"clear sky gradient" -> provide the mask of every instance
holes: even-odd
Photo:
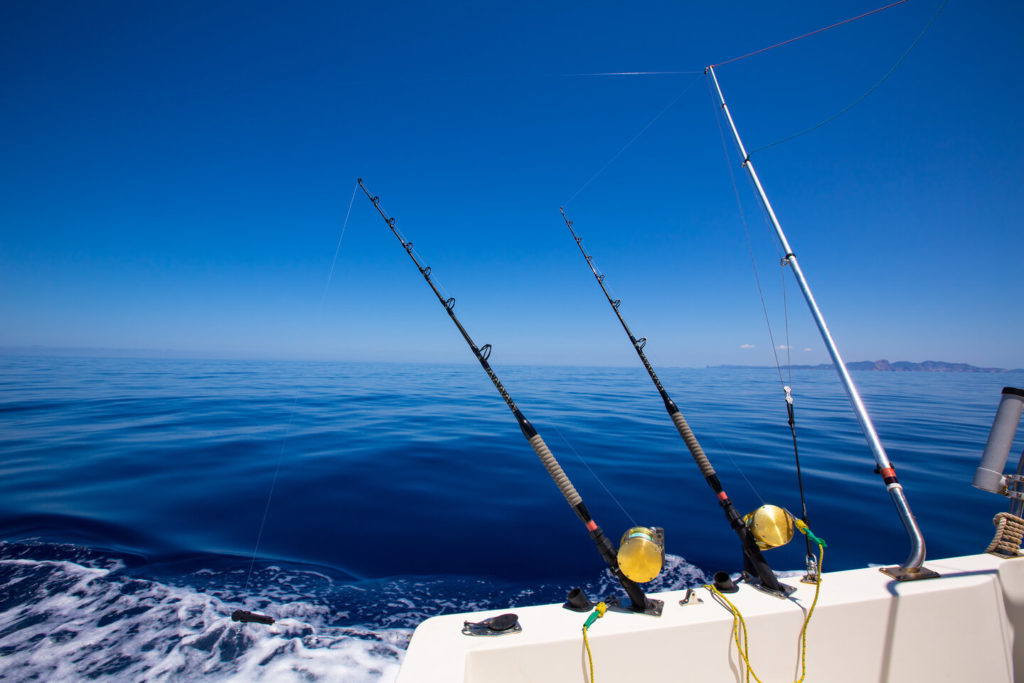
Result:
[[[450,295],[477,344],[492,343],[494,363],[633,365],[632,351],[558,214],[564,205],[637,336],[647,336],[651,361],[665,366],[775,363],[727,163],[732,164],[777,345],[789,344],[794,364],[828,360],[791,275],[784,286],[776,250],[730,140],[726,160],[703,68],[877,7],[876,2],[682,3],[109,2],[11,2],[0,5],[0,347],[111,348],[221,357],[472,362],[472,357],[402,249],[360,191],[333,262],[356,177],[363,177]],[[752,157],[846,359],[941,360],[1024,368],[1022,109],[1024,50],[1021,4],[953,1],[890,78],[854,109],[816,131]],[[852,103],[888,72],[936,12],[942,0],[912,0],[902,6],[721,68],[718,77],[748,148],[756,149],[821,121]],[[580,75],[624,71],[690,71],[686,74],[615,76]]]

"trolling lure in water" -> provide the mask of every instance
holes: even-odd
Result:
[[[613,300],[604,283],[605,276],[595,268],[592,257],[583,247],[581,238],[575,233],[572,222],[560,208],[562,216],[607,300],[658,391],[669,415],[705,479],[716,495],[730,525],[740,538],[743,550],[745,571],[752,578],[760,582],[760,587],[775,594],[786,594],[792,590],[778,581],[757,545],[756,539],[724,490],[718,476],[704,451],[679,408],[668,395],[643,350],[647,342],[646,338],[636,339],[620,312],[621,299]]]
[[[257,623],[267,625],[273,625],[275,621],[274,617],[244,610],[235,610],[231,616],[232,621],[244,623]]]
[[[538,456],[565,499],[577,516],[584,524],[602,556],[630,598],[632,611],[660,614],[662,602],[648,598],[638,584],[627,576],[620,566],[618,557],[612,543],[593,519],[575,488],[535,428],[524,416],[495,374],[488,361],[492,348],[490,343],[478,348],[455,314],[454,310],[455,298],[444,299],[431,277],[431,269],[422,265],[413,252],[412,243],[404,239],[396,228],[395,218],[388,216],[381,207],[378,196],[371,195],[360,178],[358,183],[410,257],[457,328],[516,419],[524,436]]]

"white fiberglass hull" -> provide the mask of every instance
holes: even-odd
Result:
[[[1024,636],[1015,640],[1016,629],[1024,627],[1024,559],[1004,560],[985,554],[929,561],[926,566],[940,573],[942,578],[899,583],[873,568],[826,573],[808,632],[806,651],[807,681],[852,682],[903,681],[1013,681],[1019,665],[1024,681],[1024,655],[1014,656],[1024,645]],[[399,683],[590,681],[581,628],[586,616],[553,604],[470,614],[446,615],[429,619],[416,628],[398,679]],[[704,589],[695,590],[702,603],[680,606],[685,590],[652,595],[666,603],[661,617],[609,612],[588,631],[596,679],[602,681],[744,681],[742,662],[733,639],[733,616]],[[799,632],[814,595],[814,586],[788,580],[797,591],[785,601],[742,584],[739,592],[728,596],[746,620],[751,664],[763,683],[797,680],[800,676]],[[506,611],[517,613],[522,633],[478,638],[462,635],[463,621],[479,621]]]

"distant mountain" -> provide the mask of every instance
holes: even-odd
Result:
[[[849,362],[846,365],[849,370],[854,370],[884,372],[936,372],[959,373],[998,373],[1015,372],[1003,368],[979,367],[964,363],[952,363],[940,361],[925,361],[920,363],[905,361],[891,362],[885,359],[874,361]],[[796,365],[790,366],[797,369],[831,369],[833,364],[821,364],[817,365]],[[722,367],[749,367],[747,366],[718,366]]]
[[[958,372],[981,373],[1001,373],[1008,372],[1007,368],[979,367],[964,363],[952,363],[940,361],[926,361],[918,363],[905,361],[899,361],[891,363],[886,359],[874,361],[864,361],[847,364],[847,368],[853,370],[866,370],[884,372]]]

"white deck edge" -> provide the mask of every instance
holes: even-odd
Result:
[[[1024,681],[1024,646],[1015,637],[1018,626],[1024,625],[1024,559],[1005,560],[986,554],[928,561],[927,566],[943,575],[937,579],[899,583],[873,568],[826,573],[807,637],[807,681],[853,682],[876,681],[1012,681],[1019,668]],[[414,633],[398,677],[399,683],[589,681],[581,631],[586,616],[554,604],[434,617],[423,622]],[[610,612],[589,630],[596,677],[600,680],[668,680],[741,681],[740,662],[732,636],[732,616],[703,589],[696,590],[703,604],[680,606],[685,590],[651,595],[666,602],[662,618]],[[746,619],[752,665],[762,681],[793,681],[799,677],[798,639],[805,612],[813,598],[814,586],[788,580],[798,590],[786,601],[745,586],[730,598]],[[461,635],[462,624],[510,611],[517,613],[522,633],[480,639]]]

